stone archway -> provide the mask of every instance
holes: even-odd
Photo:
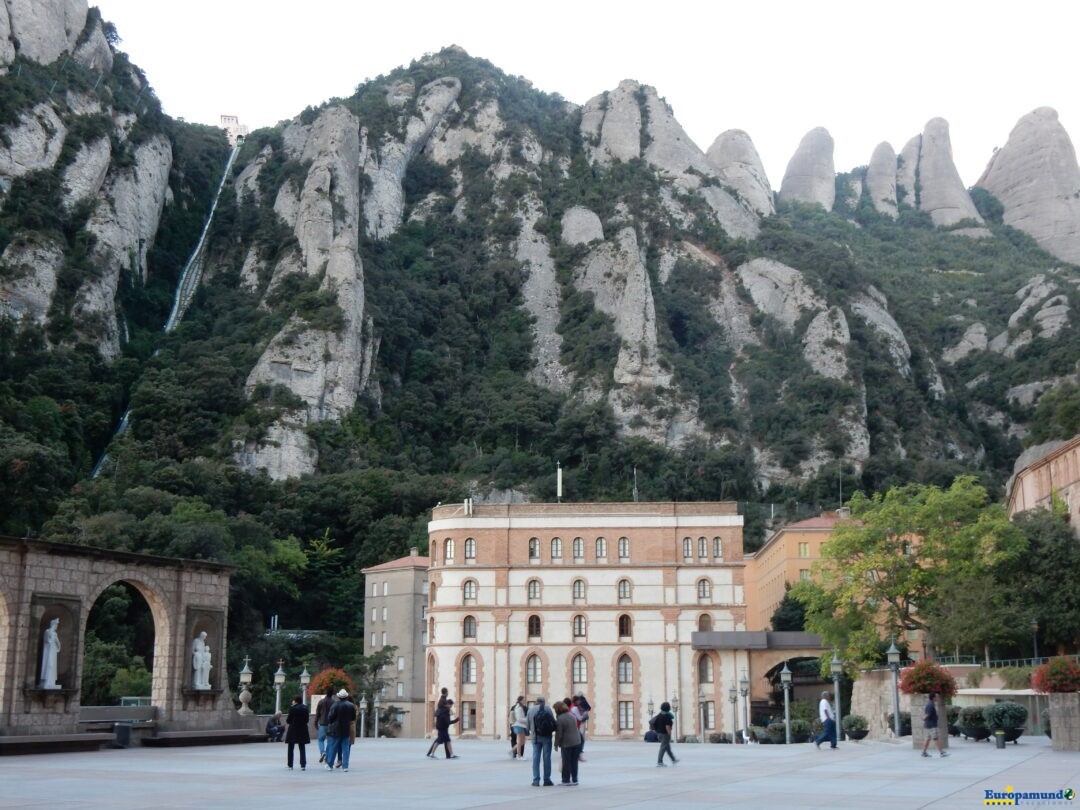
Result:
[[[233,727],[237,718],[229,690],[225,662],[230,566],[202,561],[182,560],[37,540],[0,536],[0,633],[0,682],[0,734],[49,734],[77,731],[86,623],[90,608],[107,587],[118,582],[130,583],[149,604],[155,627],[155,656],[152,691],[160,727],[168,729]],[[194,688],[191,641],[204,631],[212,668],[208,688]],[[58,637],[55,686],[41,681],[44,628],[55,627]]]

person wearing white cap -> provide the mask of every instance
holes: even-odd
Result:
[[[357,716],[356,708],[350,699],[348,691],[343,688],[337,694],[338,700],[330,710],[327,719],[327,753],[326,758],[327,770],[333,771],[336,758],[340,757],[342,770],[347,773],[349,766],[353,731],[355,727]]]

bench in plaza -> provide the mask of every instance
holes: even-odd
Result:
[[[99,750],[102,746],[114,743],[116,738],[113,733],[86,732],[87,733],[24,735],[14,735],[0,736],[0,755],[10,755]]]

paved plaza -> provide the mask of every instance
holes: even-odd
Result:
[[[456,760],[426,759],[427,740],[364,740],[354,746],[350,772],[328,772],[311,761],[306,772],[285,769],[285,744],[248,744],[165,749],[137,748],[86,753],[2,757],[0,761],[0,807],[41,808],[218,808],[371,807],[439,809],[521,807],[524,800],[539,807],[608,808],[804,808],[819,807],[884,808],[982,808],[985,790],[1052,791],[1080,787],[1080,754],[1053,752],[1045,737],[1024,738],[1000,751],[992,743],[952,742],[951,757],[923,759],[910,745],[887,742],[843,743],[837,751],[817,750],[810,744],[787,746],[676,745],[677,767],[656,768],[656,744],[589,741],[578,788],[531,787],[531,763],[511,760],[506,742],[454,741]]]

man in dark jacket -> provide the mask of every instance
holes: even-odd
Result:
[[[671,744],[674,716],[671,712],[671,704],[665,701],[661,705],[661,710],[654,720],[653,726],[659,737],[660,747],[658,755],[657,767],[666,767],[664,760],[665,752],[674,765],[678,762],[671,749]]]
[[[320,753],[319,761],[320,763],[325,761],[327,750],[327,732],[328,714],[335,701],[335,691],[332,687],[327,689],[325,695],[320,701],[316,709],[314,722],[316,728],[318,745]]]
[[[327,734],[327,769],[333,771],[335,761],[340,755],[342,770],[348,772],[353,732],[357,717],[356,707],[350,699],[347,691],[343,688],[337,694],[338,699],[331,709],[328,715]]]
[[[308,726],[310,714],[307,706],[303,704],[301,695],[295,695],[292,700],[292,705],[289,710],[286,720],[287,729],[284,740],[287,744],[287,767],[293,770],[294,752],[294,745],[299,745],[299,752],[300,770],[306,770],[306,746],[310,741]]]
[[[445,746],[445,755],[447,759],[459,757],[452,752],[451,740],[449,734],[449,726],[460,722],[460,717],[451,719],[451,715],[454,703],[453,699],[447,699],[445,703],[436,710],[435,719],[436,738],[427,755],[432,758],[436,758],[434,752],[440,744]]]

